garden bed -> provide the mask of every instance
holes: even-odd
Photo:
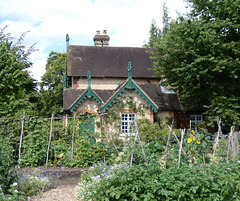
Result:
[[[55,188],[47,190],[47,191],[42,193],[42,194],[30,197],[27,198],[28,201],[53,201],[51,200],[58,201],[65,201],[63,200],[70,201],[68,200],[74,201],[76,200],[75,189],[78,184],[79,179],[81,174],[87,168],[80,168],[62,167],[56,166],[58,167],[49,167],[45,168],[44,166],[39,166],[41,167],[29,168],[30,167],[20,169],[26,173],[31,174],[37,171],[43,173],[50,173],[54,175],[59,175],[59,179]]]

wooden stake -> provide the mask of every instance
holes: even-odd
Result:
[[[54,154],[55,164],[57,159],[56,148],[56,143],[54,129],[54,120],[53,118],[52,126],[52,130],[54,145]]]
[[[133,156],[133,149],[131,155],[130,168],[132,166]],[[134,147],[136,142],[137,136],[137,132],[135,135],[133,146]]]
[[[19,151],[18,164],[18,168],[20,168],[21,156],[21,151],[22,141],[24,130],[24,125],[25,113],[24,111],[22,117],[21,132],[20,136]]]
[[[221,127],[220,123],[221,125],[221,118],[218,117],[217,120],[218,127],[218,131],[215,144],[214,147],[213,158],[216,152],[216,150],[219,144],[219,139],[220,133],[222,133]]]
[[[109,135],[110,140],[112,143],[117,153],[117,156],[119,156],[119,152],[117,147],[113,140],[112,135],[111,136],[110,132],[108,132],[108,137]]]
[[[179,151],[178,164],[178,168],[180,168],[181,154],[183,141],[185,132],[185,129],[181,129],[181,141],[179,145]]]
[[[165,159],[165,170],[167,167],[167,160],[168,150],[168,146],[170,143],[171,134],[173,130],[173,122],[172,120],[172,125],[170,127],[168,138],[166,146]]]
[[[73,161],[74,149],[74,143],[75,129],[75,125],[76,117],[76,113],[74,110],[74,118],[73,127],[72,140],[72,159]]]
[[[49,150],[50,148],[52,134],[52,130],[53,124],[54,114],[52,114],[51,121],[50,134],[49,138],[49,142],[47,152],[46,163],[45,167],[47,167],[48,163]]]
[[[234,127],[232,125],[230,131],[228,138],[229,138],[228,141],[227,154],[227,163],[229,163],[229,158],[230,146],[233,133],[233,131]]]
[[[140,144],[142,151],[145,161],[146,163],[147,161],[147,160],[143,146],[142,142],[140,138],[139,129],[136,123],[135,121],[135,123],[137,132],[139,144]]]
[[[174,131],[172,129],[172,132],[180,147],[180,142],[176,135]],[[183,148],[182,147],[182,152],[187,155]],[[169,128],[170,130],[170,126],[168,126]],[[185,127],[184,130],[186,130]]]

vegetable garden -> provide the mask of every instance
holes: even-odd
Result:
[[[20,118],[2,118],[0,122],[1,126],[0,145],[0,181],[1,187],[0,199],[24,200],[27,195],[40,193],[54,186],[54,176],[38,173],[30,177],[22,173],[22,167],[51,166],[90,167],[88,171],[83,172],[79,180],[79,184],[77,188],[77,195],[80,200],[195,200],[239,200],[240,194],[240,163],[238,151],[239,134],[232,128],[228,138],[223,138],[221,130],[221,121],[217,120],[219,128],[214,140],[208,140],[209,132],[203,127],[196,132],[189,130],[177,130],[163,121],[153,124],[145,120],[135,122],[135,135],[126,137],[124,141],[118,138],[118,134],[108,132],[96,133],[79,128],[84,125],[88,129],[88,121],[81,119],[69,118],[67,128],[62,127],[62,118],[54,117],[50,118],[28,117],[24,115]],[[29,189],[22,188],[29,185]]]

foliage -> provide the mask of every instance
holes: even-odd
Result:
[[[15,182],[10,186],[10,189],[8,189],[9,194],[5,194],[5,195],[1,192],[1,188],[0,191],[0,200],[3,201],[11,200],[16,201],[25,201],[25,197],[23,192],[18,190],[18,184],[19,183]]]
[[[163,171],[157,164],[147,164],[135,165],[130,168],[120,169],[116,169],[113,174],[112,174],[107,177],[95,179],[83,182],[86,187],[83,189],[79,187],[78,192],[82,200],[162,200],[238,200],[240,195],[240,178],[239,174],[240,166],[239,162],[228,164],[214,165],[205,165],[204,167],[196,166],[192,167],[186,166],[180,168],[172,167]]]
[[[60,171],[56,172],[50,171],[52,172],[47,172],[41,171],[38,169],[32,169],[24,168],[19,171],[18,172],[19,177],[18,182],[18,190],[22,192],[27,196],[39,195],[43,193],[45,191],[56,187],[58,182],[61,175]]]
[[[181,17],[170,23],[169,29],[163,36],[157,46],[158,52],[155,59],[159,60],[155,64],[156,77],[162,77],[162,84],[171,85],[175,91],[179,92],[182,101],[188,108],[197,109],[201,108],[203,105],[207,106],[207,113],[211,122],[217,116],[231,123],[234,121],[238,122],[240,120],[239,103],[240,97],[238,93],[240,89],[239,68],[239,58],[240,54],[239,47],[240,35],[239,30],[240,26],[239,13],[239,1],[217,0],[212,1],[208,0],[200,1],[191,0],[192,6],[191,14],[187,18]]]
[[[82,200],[95,200],[95,196],[96,191],[94,190],[96,185],[99,185],[100,180],[104,180],[115,175],[115,172],[117,171],[126,170],[124,169],[128,168],[128,164],[122,162],[117,165],[110,166],[102,163],[99,163],[92,166],[88,171],[84,171],[81,175],[80,179],[79,180],[79,184],[77,188],[77,197],[81,199]]]
[[[156,22],[153,18],[150,28],[149,35],[150,35],[149,40],[146,44],[143,45],[146,47],[154,47],[157,43],[161,37],[162,34],[160,29],[156,26]]]
[[[26,118],[25,122],[24,133],[24,137],[22,143],[22,150],[21,159],[20,163],[21,167],[27,166],[29,167],[40,166],[45,164],[47,147],[48,146],[49,134],[50,127],[49,123],[45,120],[38,119],[38,117],[29,117],[31,118]]]
[[[202,130],[198,132],[194,132],[193,129],[191,133],[187,133],[187,135],[185,138],[188,157],[188,160],[189,164],[206,164],[206,162],[209,162],[207,155],[208,147],[207,141],[207,137],[208,135],[206,130]]]
[[[61,113],[63,100],[63,75],[65,71],[66,65],[66,53],[62,53],[52,52],[49,55],[46,66],[46,71],[44,75],[42,77],[42,81],[40,87],[39,97],[41,101],[38,105],[38,107],[40,111],[41,116],[46,117],[50,117],[52,113],[53,114],[58,115]]]
[[[156,123],[151,123],[148,119],[137,120],[137,124],[139,128],[140,137],[142,141],[146,143],[155,142],[161,142],[165,140],[165,139],[168,135],[169,129],[166,123],[164,122],[161,123],[161,124],[154,122]]]
[[[121,109],[127,108],[131,111],[133,111],[138,114],[139,117],[144,117],[145,109],[148,107],[144,104],[140,103],[141,104],[137,104],[133,101],[133,97],[125,97],[121,100],[116,100],[115,103],[114,107],[112,107],[108,110],[108,114],[105,118],[105,127],[109,127],[107,126],[110,125],[114,126],[115,130],[116,130],[115,135],[118,136],[120,131],[119,129],[121,124],[121,116],[119,111],[121,111]]]
[[[34,102],[36,102],[36,84],[32,81],[35,81],[30,76],[27,70],[31,65],[31,63],[27,57],[34,51],[33,46],[26,51],[25,50],[25,46],[21,45],[21,42],[26,34],[23,34],[15,44],[11,40],[10,34],[4,34],[4,28],[0,30],[0,81],[1,79],[0,88],[1,93],[0,102],[0,116],[18,116],[22,110],[34,112]]]
[[[89,116],[85,117],[87,118],[82,118],[78,119],[76,123],[77,127],[74,142],[74,155],[73,159],[69,160],[70,155],[71,156],[70,152],[65,156],[64,156],[59,160],[57,160],[63,163],[68,161],[68,163],[64,163],[76,167],[86,167],[93,164],[98,162],[99,161],[110,159],[110,155],[113,154],[113,150],[109,147],[107,142],[105,138],[106,138],[105,133],[96,133],[90,130],[89,120],[95,117]]]
[[[169,26],[171,19],[168,14],[169,14],[168,8],[166,7],[166,3],[164,0],[163,9],[163,15],[162,19],[163,23],[163,29],[158,28],[156,24],[156,21],[153,19],[150,27],[149,36],[150,34],[149,41],[143,45],[146,47],[152,47],[150,48],[156,47],[159,42],[162,38],[164,34],[166,34],[169,28]]]
[[[15,171],[16,162],[14,156],[14,149],[11,143],[10,142],[11,138],[7,136],[0,135],[0,148],[1,146],[0,153],[0,186],[4,192],[5,193],[7,193],[7,191],[10,187],[11,184],[15,182],[15,178],[14,175],[16,174]]]

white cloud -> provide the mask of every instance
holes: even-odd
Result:
[[[39,81],[40,81],[42,76],[44,75],[45,71],[45,66],[47,62],[45,58],[43,59],[38,59],[34,61],[34,66],[29,68],[28,70],[29,70],[31,76],[35,79]]]
[[[40,50],[32,55],[31,59],[34,63],[32,70],[35,79],[40,80],[39,75],[44,72],[47,56],[52,51],[63,52],[66,50],[65,37],[67,33],[70,35],[70,44],[83,45],[93,45],[93,40],[96,30],[107,30],[111,38],[110,43],[111,46],[135,46],[139,47],[143,45],[144,41],[148,41],[149,35],[148,35],[152,19],[155,19],[158,26],[161,27],[162,25],[163,1],[157,0],[119,0],[115,1],[109,0],[71,0],[67,1],[61,0],[43,0],[39,1],[27,0],[1,0],[0,15],[0,28],[6,25],[10,25],[6,30],[16,37],[27,31],[31,31],[25,36],[24,44],[29,46],[37,42],[36,48]],[[176,10],[183,12],[186,5],[182,0],[167,0],[166,4],[170,12],[170,16],[176,17]],[[41,69],[41,73],[37,72]]]

